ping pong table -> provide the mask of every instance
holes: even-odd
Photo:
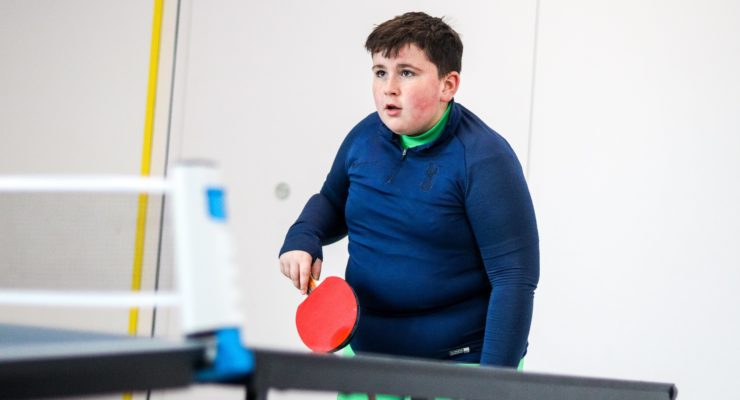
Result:
[[[270,390],[294,390],[400,394],[428,398],[439,396],[454,398],[511,400],[515,399],[590,400],[674,400],[678,394],[674,384],[525,373],[491,367],[465,368],[448,363],[382,356],[358,356],[353,358],[262,349],[251,349],[255,358],[255,367],[251,373],[225,384],[244,385],[247,400],[266,400]],[[175,341],[7,324],[0,324],[0,399],[24,399],[83,395],[182,387],[193,384],[196,373],[205,363],[207,350],[204,344],[190,340]]]

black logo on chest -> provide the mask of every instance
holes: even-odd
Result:
[[[438,172],[439,167],[433,163],[429,163],[425,173],[425,177],[420,186],[421,190],[425,192],[429,191],[432,187],[434,182],[434,178]]]

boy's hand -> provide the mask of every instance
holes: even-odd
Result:
[[[317,258],[312,264],[312,256],[307,252],[299,250],[293,250],[282,254],[279,258],[281,273],[293,281],[294,286],[300,290],[302,294],[306,294],[310,275],[315,280],[319,280],[322,266],[322,260]]]

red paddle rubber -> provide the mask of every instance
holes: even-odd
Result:
[[[308,348],[315,352],[334,352],[349,343],[356,328],[359,317],[359,308],[357,298],[351,287],[341,278],[332,276],[325,279],[322,283],[312,290],[305,300],[299,305],[296,314],[296,325],[300,338]]]

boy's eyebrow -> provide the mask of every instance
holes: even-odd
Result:
[[[420,70],[421,69],[411,64],[402,63],[397,65],[396,66],[397,69],[404,69],[408,68],[416,70]],[[381,64],[376,64],[372,66],[372,70],[379,69],[384,69],[388,68],[385,65]]]
[[[412,69],[419,70],[421,69],[411,64],[407,64],[403,63],[402,64],[398,64],[397,67],[399,69],[409,68]]]

